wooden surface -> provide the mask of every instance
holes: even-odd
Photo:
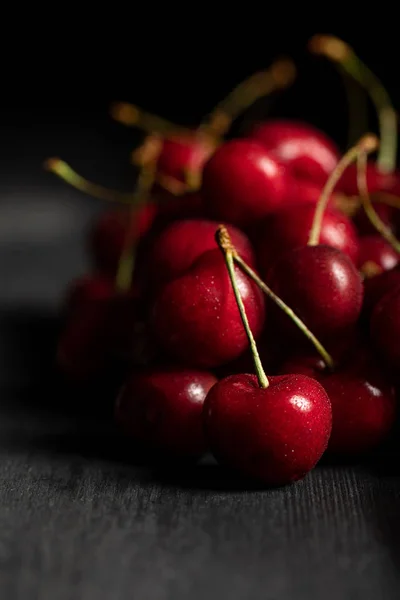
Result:
[[[269,490],[252,489],[210,462],[191,470],[154,470],[127,452],[112,430],[103,425],[95,410],[77,417],[79,403],[52,373],[52,359],[57,330],[57,309],[61,293],[68,280],[86,267],[83,245],[85,227],[98,205],[42,176],[21,182],[16,177],[0,184],[0,514],[0,598],[7,600],[195,600],[210,599],[317,600],[397,600],[400,596],[400,482],[397,456],[385,453],[362,465],[326,465],[315,470],[305,480],[285,489]]]

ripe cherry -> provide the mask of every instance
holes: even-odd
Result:
[[[315,204],[307,203],[281,209],[263,221],[258,230],[258,241],[257,254],[261,271],[265,275],[272,264],[286,251],[306,245],[311,231],[315,212]],[[345,254],[356,264],[358,259],[358,237],[354,226],[348,217],[333,208],[325,209],[321,226],[320,243],[340,250]]]
[[[400,288],[396,287],[392,292],[385,294],[375,307],[372,314],[370,328],[371,338],[377,349],[385,360],[390,368],[397,372],[400,368],[400,347],[399,343],[400,329]]]
[[[256,125],[250,132],[249,136],[262,144],[270,154],[286,165],[288,169],[295,179],[310,180],[317,184],[324,185],[328,177],[337,165],[339,158],[339,152],[332,140],[318,129],[306,123],[280,119]]]
[[[360,237],[359,246],[359,268],[365,277],[374,276],[384,271],[388,271],[392,269],[398,264],[400,256],[392,246],[378,234]]]
[[[332,431],[328,447],[328,453],[347,455],[357,455],[371,450],[387,438],[393,426],[396,414],[396,402],[393,388],[388,384],[380,370],[366,353],[359,359],[354,360],[353,354],[350,362],[340,366],[333,372],[326,369],[320,359],[314,356],[305,356],[290,360],[280,369],[280,373],[300,373],[314,378],[322,384],[329,397],[332,407]]]
[[[400,271],[397,267],[391,270],[382,272],[373,277],[365,278],[364,283],[363,317],[369,319],[370,316],[373,310],[380,300],[388,293],[395,290],[396,288],[400,288]]]
[[[217,367],[238,357],[248,346],[247,338],[242,326],[239,313],[221,252],[218,248],[202,254],[186,273],[166,284],[156,297],[151,316],[152,330],[165,351],[179,361],[187,365],[205,368]],[[256,285],[237,269],[237,276],[250,323],[257,338],[263,329],[265,305],[263,295]]]
[[[225,221],[234,225],[246,227],[255,224],[258,220],[282,206],[289,192],[290,179],[286,169],[280,161],[271,155],[256,141],[244,139],[229,141],[220,146],[205,165],[203,175],[202,194],[205,207],[210,217]]]
[[[189,370],[174,368],[161,368],[159,369],[148,369],[131,374],[118,396],[115,409],[115,418],[124,433],[152,450],[183,458],[199,458],[207,449],[203,429],[202,414],[205,397],[217,380],[212,374],[205,371]]]
[[[154,238],[147,260],[146,268],[150,278],[155,284],[159,285],[176,278],[186,272],[201,254],[216,247],[215,238],[215,233],[218,227],[218,222],[207,220],[188,220],[177,220],[164,229],[159,236]],[[256,263],[253,249],[247,236],[235,227],[230,225],[229,231],[233,241],[244,259],[252,265]]]
[[[376,228],[371,222],[362,205],[355,214],[353,220],[358,232],[362,236],[376,234]],[[391,229],[394,230],[395,212],[395,208],[382,202],[375,202],[373,204],[375,211],[382,222]]]

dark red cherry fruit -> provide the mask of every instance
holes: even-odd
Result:
[[[373,310],[380,300],[388,293],[400,287],[400,270],[397,268],[383,272],[373,277],[365,278],[364,283],[363,317],[369,318]]]
[[[359,246],[359,268],[365,277],[372,277],[384,271],[388,271],[394,268],[399,263],[399,255],[387,241],[378,234],[360,237]]]
[[[294,177],[300,179],[308,179],[324,186],[328,177],[338,163],[339,157],[339,151],[333,142],[322,132],[309,124],[305,123],[287,120],[274,120],[256,125],[249,134],[251,138],[258,141],[274,156],[286,165]]]
[[[355,215],[353,220],[358,232],[360,236],[372,235],[376,235],[376,229],[367,216],[363,207],[361,206]],[[394,229],[395,209],[391,206],[382,202],[374,202],[374,209],[383,223],[392,230]]]
[[[304,246],[290,251],[280,257],[269,272],[267,282],[275,293],[301,318],[316,337],[322,340],[341,337],[354,328],[359,316],[362,304],[363,294],[363,286],[361,277],[354,265],[344,253],[334,248],[324,245]],[[300,333],[286,314],[276,308],[276,319],[289,335],[294,336],[298,339]]]
[[[160,285],[181,275],[190,268],[197,258],[205,252],[216,248],[215,236],[219,223],[214,221],[197,219],[199,220],[180,220],[174,222],[163,230],[159,236],[154,239],[147,261],[147,271],[152,283]],[[254,267],[255,261],[254,252],[250,241],[245,234],[233,226],[229,226],[228,231],[237,250],[244,260]]]
[[[400,181],[400,175],[397,171],[390,173],[383,173],[379,171],[376,162],[370,160],[367,164],[367,184],[369,193],[373,193],[383,191],[396,194],[395,190],[399,189]],[[338,190],[349,196],[357,196],[359,193],[357,181],[357,164],[352,164],[344,172],[337,185]]]
[[[217,367],[240,356],[248,346],[247,336],[244,330],[223,256],[220,250],[216,249],[202,254],[188,271],[180,277],[166,284],[157,296],[153,308],[151,318],[152,329],[166,353],[185,364],[205,368]],[[263,328],[265,307],[263,293],[240,269],[235,268],[236,275],[250,325],[255,337],[259,336]]]
[[[215,150],[216,144],[209,136],[199,135],[194,132],[193,135],[175,135],[163,139],[161,152],[158,159],[157,166],[158,172],[181,182],[186,182],[188,173],[189,172],[197,174],[201,172],[204,164]]]
[[[331,408],[328,396],[317,381],[302,375],[275,376],[269,378],[269,387],[260,388],[256,375],[239,374],[221,380],[213,387],[207,396],[204,406],[204,420],[206,436],[211,450],[218,461],[268,485],[283,485],[300,479],[315,466],[326,449],[331,431]]]
[[[386,294],[378,303],[375,307],[372,314],[370,328],[371,338],[376,348],[391,369],[397,372],[400,368],[400,287],[396,287],[393,291]]]
[[[361,356],[353,355],[347,363],[338,367],[337,371],[331,372],[324,368],[322,361],[314,356],[304,356],[287,362],[281,369],[280,373],[301,373],[316,379],[322,384],[329,397],[332,407],[332,431],[328,447],[330,453],[345,455],[358,455],[373,449],[386,439],[391,431],[394,424],[396,413],[396,403],[394,390],[384,377],[382,372],[373,360],[371,356],[364,351]]]
[[[131,374],[120,393],[116,403],[115,412],[116,421],[124,433],[153,450],[166,452],[175,456],[193,458],[200,457],[207,449],[203,429],[202,414],[205,397],[217,380],[212,374],[205,371],[185,370],[174,368],[153,369]]]
[[[206,211],[213,218],[244,227],[253,225],[261,218],[274,211],[283,204],[288,192],[288,187],[291,181],[284,166],[275,158],[270,155],[258,142],[250,140],[231,140],[220,146],[204,166],[202,189],[202,195]]]
[[[266,219],[260,225],[258,232],[258,240],[257,255],[261,271],[265,275],[271,266],[283,252],[306,245],[311,231],[315,210],[315,205],[307,203],[281,209]],[[325,209],[322,222],[320,238],[320,243],[341,250],[356,264],[358,259],[358,237],[354,226],[348,217],[333,208]]]

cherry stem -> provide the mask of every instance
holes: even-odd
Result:
[[[356,160],[360,154],[367,154],[374,151],[378,148],[378,138],[372,134],[367,134],[361,138],[357,144],[346,152],[330,175],[323,189],[315,210],[313,222],[309,238],[308,245],[313,246],[319,244],[320,235],[321,231],[323,216],[330,197],[333,192],[336,185],[349,165]]]
[[[340,64],[342,68],[366,89],[377,111],[379,122],[381,143],[377,163],[379,171],[383,173],[391,173],[395,170],[397,151],[397,116],[388,93],[379,79],[358,57],[349,45],[335,36],[323,35],[316,35],[309,41],[309,47],[312,52],[323,55]]]
[[[111,105],[110,113],[113,119],[122,124],[129,127],[137,127],[151,134],[172,135],[170,134],[192,135],[192,130],[178,125],[157,115],[145,111],[135,105],[124,102],[116,102]]]
[[[109,189],[89,181],[84,178],[76,172],[65,162],[58,158],[48,158],[44,164],[44,168],[56,175],[70,185],[78,190],[87,194],[93,197],[107,201],[124,203],[125,204],[131,204],[134,200],[134,194],[131,192],[121,192]]]
[[[135,200],[130,211],[130,224],[125,238],[124,245],[118,264],[115,282],[117,290],[122,293],[128,291],[131,287],[134,268],[136,255],[137,231],[137,217],[141,208],[145,205],[150,191],[154,183],[156,167],[156,161],[151,161],[149,164],[143,165],[138,178],[137,187],[134,196]]]
[[[277,296],[247,263],[235,251],[233,254],[233,259],[242,269],[259,287],[263,291],[295,324],[314,346],[328,368],[333,369],[334,367],[334,362],[332,357],[311,331],[308,328],[305,324],[283,300]]]
[[[241,114],[259,99],[281,89],[288,87],[294,81],[296,74],[296,69],[293,61],[287,58],[282,58],[277,60],[266,70],[260,71],[253,74],[237,85],[212,111],[201,123],[199,128],[220,137],[224,136],[229,129],[233,121],[238,118]]]
[[[367,175],[366,173],[367,169],[367,156],[365,153],[361,153],[357,159],[357,181],[358,189],[364,210],[370,222],[388,243],[393,247],[396,252],[400,253],[400,242],[394,235],[389,227],[384,223],[375,210],[371,201],[368,190]]]
[[[260,387],[265,388],[269,387],[269,382],[262,365],[255,340],[248,321],[244,305],[236,279],[234,260],[235,249],[232,244],[228,231],[224,225],[220,225],[216,233],[216,240],[224,255],[228,272],[236,300],[241,319],[247,335],[253,358],[255,369]]]
[[[353,146],[356,142],[368,129],[368,110],[367,97],[364,88],[346,72],[338,65],[341,73],[346,93],[348,109],[348,140],[347,147],[349,148]]]

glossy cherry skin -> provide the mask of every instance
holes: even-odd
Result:
[[[199,220],[180,220],[174,222],[163,230],[159,236],[155,238],[147,259],[147,271],[152,282],[159,285],[176,278],[188,270],[199,256],[205,252],[217,248],[215,236],[219,223],[215,221],[197,219]],[[255,264],[255,256],[252,246],[248,237],[234,226],[229,226],[228,230],[232,241],[235,247],[244,260],[254,267]]]
[[[110,316],[112,303],[115,292],[114,287],[111,281],[94,276],[91,278],[87,277],[74,285],[74,289],[70,291],[69,300],[69,305],[66,309],[66,320],[57,346],[57,363],[61,370],[71,378],[75,380],[89,379],[105,368],[109,357],[110,347]]]
[[[124,433],[153,450],[165,452],[181,458],[196,458],[201,456],[207,449],[203,428],[202,415],[204,401],[208,392],[218,380],[208,371],[186,370],[175,368],[161,368],[159,369],[149,369],[131,374],[118,396],[115,409],[115,419]]]
[[[200,136],[193,133],[193,135],[175,135],[164,139],[157,165],[158,171],[162,174],[175,179],[181,182],[186,182],[187,178],[187,170],[198,174],[207,160],[215,151],[216,145],[212,139],[206,136]]]
[[[367,236],[360,237],[359,264],[359,270],[367,277],[372,277],[384,271],[388,271],[394,268],[399,263],[399,255],[387,241],[378,234]]]
[[[192,366],[204,368],[213,368],[235,359],[249,346],[240,316],[222,252],[217,249],[203,253],[188,272],[165,285],[156,297],[151,316],[152,330],[166,353],[182,363]],[[265,310],[264,297],[260,289],[238,268],[234,268],[251,329],[257,339],[264,326]]]
[[[358,232],[360,236],[376,235],[377,231],[368,218],[362,205],[354,216],[353,220]],[[381,202],[374,202],[374,209],[380,218],[390,229],[394,230],[395,209],[393,207]]]
[[[258,141],[271,153],[282,162],[286,164],[293,176],[298,179],[307,179],[324,186],[328,177],[339,161],[339,152],[332,140],[322,132],[309,124],[295,121],[280,119],[256,125],[249,134],[251,138]]]
[[[397,372],[400,368],[400,346],[399,341],[400,337],[400,287],[396,287],[393,291],[386,294],[378,303],[375,307],[372,313],[370,327],[371,338],[376,347],[390,368]]]
[[[247,374],[231,375],[219,381],[208,394],[204,404],[204,421],[206,436],[211,450],[218,461],[268,485],[274,486],[287,484],[302,478],[316,465],[326,449],[331,431],[332,417],[329,399],[321,385],[313,379],[301,375],[273,376],[269,378],[270,385],[264,389],[259,386],[256,376]]]
[[[397,171],[388,174],[379,172],[377,165],[374,161],[368,161],[367,166],[367,183],[369,193],[373,193],[383,191],[396,194],[396,192],[400,186],[400,176]],[[357,182],[357,165],[353,163],[344,172],[337,185],[337,189],[349,196],[356,196],[359,194]]]
[[[280,373],[301,373],[313,377],[322,384],[328,395],[332,406],[332,431],[328,447],[328,453],[344,455],[358,455],[371,450],[387,438],[394,424],[396,413],[396,401],[393,387],[386,380],[381,370],[366,352],[361,352],[361,358],[353,354],[351,360],[345,364],[338,367],[337,371],[331,372],[325,368],[321,360],[314,356],[305,356],[290,360],[280,369]]]
[[[369,318],[373,310],[380,300],[388,293],[400,287],[400,270],[397,268],[383,272],[373,277],[365,278],[364,283],[363,317]]]
[[[257,254],[261,271],[265,276],[272,264],[284,253],[295,248],[301,247],[307,244],[312,225],[316,207],[312,204],[308,203],[282,209],[263,220],[258,230]],[[354,226],[348,217],[333,208],[325,209],[323,217],[320,239],[320,243],[341,250],[356,264],[358,260],[358,237]]]
[[[278,160],[273,157],[257,142],[250,140],[231,140],[220,146],[204,166],[202,187],[201,191],[206,211],[213,218],[244,227],[254,225],[258,220],[282,206],[288,193],[289,177],[285,168]]]
[[[354,265],[346,255],[337,249],[324,245],[304,246],[290,251],[280,257],[269,272],[268,277],[268,283],[274,292],[291,307],[294,312],[302,319],[316,337],[322,340],[343,336],[356,325],[361,309],[363,296],[363,286],[361,277]],[[288,335],[298,338],[300,333],[288,316],[281,311],[276,310],[276,319]]]

